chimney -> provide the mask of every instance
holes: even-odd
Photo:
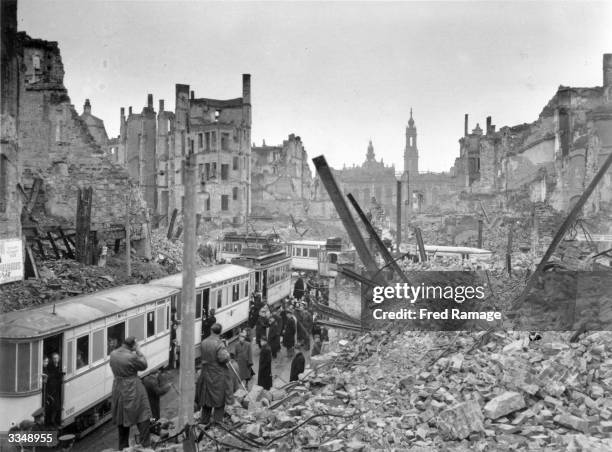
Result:
[[[468,114],[466,113],[464,117],[464,136],[465,138],[468,134]]]
[[[128,116],[131,116],[132,114],[132,106],[130,106],[128,110]]]
[[[242,94],[243,99],[243,103],[248,104],[250,105],[251,101],[251,78],[250,74],[243,74],[242,76],[243,96]]]
[[[84,113],[91,114],[91,107],[90,100],[88,99],[86,99],[84,105]]]
[[[608,53],[603,55],[603,86],[605,87],[612,86],[612,53]]]
[[[147,107],[152,110],[153,108],[153,94],[148,94],[147,97]]]
[[[159,101],[159,112],[163,112],[164,110],[164,101],[165,100],[161,99]]]
[[[193,100],[194,100],[195,96],[194,90],[191,90],[190,93],[190,99]]]
[[[125,109],[126,108],[122,107],[120,109],[120,115],[122,122],[125,118]]]
[[[486,134],[488,135],[492,133],[491,128],[491,124],[492,120],[491,116],[488,116],[486,119]]]

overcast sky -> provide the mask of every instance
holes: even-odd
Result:
[[[602,53],[612,52],[612,2],[412,2],[232,3],[148,1],[47,1],[19,0],[19,27],[31,36],[59,42],[66,73],[64,82],[79,113],[86,97],[92,101],[92,113],[104,120],[110,137],[118,135],[120,106],[132,106],[138,113],[146,103],[147,93],[153,93],[156,110],[160,97],[166,100],[166,109],[174,109],[174,83],[190,84],[197,97],[232,98],[241,96],[241,73],[252,74],[252,138],[256,143],[279,144],[292,132],[300,136],[311,158],[323,153],[335,168],[364,161],[368,140],[372,139],[377,157],[402,169],[406,127],[411,106],[418,131],[419,170],[448,171],[458,153],[464,113],[470,114],[470,130],[490,115],[498,127],[534,121],[559,85],[599,87],[602,83]]]

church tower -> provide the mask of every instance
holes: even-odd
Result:
[[[418,160],[417,137],[417,132],[412,114],[412,107],[410,110],[410,117],[406,131],[406,142],[404,154],[404,174],[408,173],[409,181],[416,181],[418,173]]]

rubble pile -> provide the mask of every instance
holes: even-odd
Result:
[[[135,259],[132,262],[132,276],[128,277],[125,271],[125,261],[116,257],[108,257],[106,267],[88,266],[71,259],[47,260],[38,265],[39,279],[29,279],[0,286],[0,298],[3,302],[0,307],[3,312],[7,312],[65,299],[70,297],[93,292],[121,285],[147,282],[154,278],[164,277],[167,273],[156,264]]]
[[[211,428],[199,446],[201,450],[212,450],[216,445],[227,449],[291,451],[297,450],[356,451],[379,449],[420,451],[437,450],[463,450],[612,451],[612,349],[609,345],[612,334],[607,332],[586,333],[577,343],[569,343],[567,333],[545,333],[540,341],[530,342],[528,337],[506,333],[482,334],[458,333],[400,333],[372,332],[353,340],[341,341],[342,349],[313,359],[314,370],[307,369],[298,383],[269,391],[255,385],[249,393],[239,389],[235,395],[236,403],[228,409],[233,426]],[[181,445],[169,444],[156,450],[168,451],[181,450]]]

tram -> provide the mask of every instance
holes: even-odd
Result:
[[[281,246],[274,246],[261,249],[245,248],[239,257],[232,259],[232,263],[250,268],[254,271],[254,286],[255,290],[261,292],[262,300],[267,304],[272,307],[280,305],[281,301],[291,295],[291,259],[286,254],[285,249]]]
[[[61,386],[61,432],[82,437],[98,426],[110,419],[110,398],[112,389],[113,375],[109,365],[109,354],[127,337],[135,335],[148,362],[148,367],[141,376],[167,365],[170,352],[170,335],[172,307],[180,311],[182,283],[182,273],[151,281],[146,284],[126,285],[68,299],[52,304],[0,314],[0,435],[29,417],[33,411],[44,406],[44,386],[42,376],[43,359],[55,353],[59,354],[63,378]],[[223,264],[196,270],[195,327],[194,347],[201,339],[201,323],[213,306],[216,310],[215,317],[230,336],[237,327],[248,322],[250,296],[257,284],[265,292],[269,303],[277,303],[290,294],[290,260],[281,249],[281,254],[251,256],[243,265]]]
[[[217,259],[230,261],[231,259],[239,257],[243,249],[249,248],[262,249],[265,247],[282,243],[278,234],[241,234],[234,232],[228,232],[218,239],[216,243]]]

